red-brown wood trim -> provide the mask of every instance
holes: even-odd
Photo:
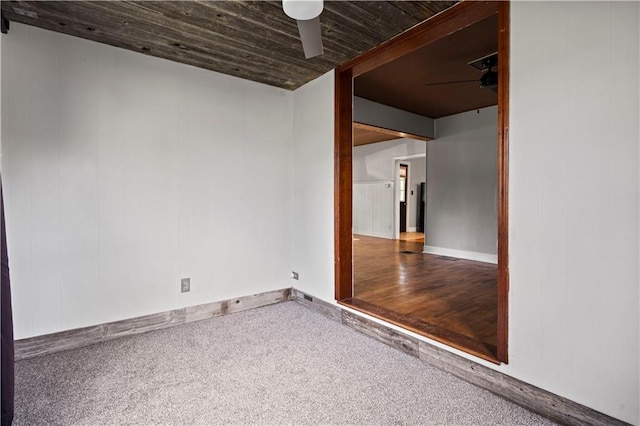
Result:
[[[408,138],[421,141],[430,141],[434,138],[425,136],[408,133],[401,131],[395,130],[388,128],[353,121],[353,129],[358,130],[364,130],[370,132],[387,135],[396,138]],[[354,146],[357,146],[357,141],[355,141]]]
[[[435,41],[497,13],[499,17],[498,154],[498,279],[497,312],[498,316],[497,349],[497,361],[508,362],[508,302],[509,284],[508,261],[508,173],[509,73],[509,2],[481,1],[464,1],[337,68],[335,76],[335,162],[334,166],[335,192],[334,197],[335,243],[335,296],[337,300],[344,301],[353,297],[352,248],[352,116],[353,78],[361,74],[398,58],[422,46]]]
[[[497,358],[504,363],[508,363],[508,304],[509,282],[508,235],[508,174],[509,122],[509,59],[510,49],[509,45],[510,35],[510,2],[499,2],[498,8],[499,12],[498,19],[499,32],[498,40],[498,128],[498,260],[497,333]]]
[[[335,272],[335,299],[340,300],[352,297],[352,146],[353,80],[350,68],[335,73],[335,125],[334,192]]]
[[[355,77],[407,54],[423,46],[445,37],[496,13],[498,1],[463,1],[404,32],[338,67],[337,72],[349,69],[353,77]]]

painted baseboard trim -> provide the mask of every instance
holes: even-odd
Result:
[[[354,236],[357,237],[357,235],[367,236],[372,237],[389,239],[393,239],[393,233],[391,232],[386,233],[382,232],[364,231],[356,232],[354,229]]]
[[[409,227],[408,230],[408,232],[417,232],[417,227]]]
[[[423,248],[423,253],[428,254],[434,254],[444,256],[477,261],[489,263],[496,264],[498,263],[497,259],[497,255],[484,253],[461,250],[438,247],[425,245]]]
[[[278,290],[183,308],[107,323],[28,338],[14,341],[15,361],[82,347],[118,338],[167,328],[192,322],[229,314],[272,304],[286,301],[291,299],[291,287]]]
[[[600,426],[611,425],[629,425],[622,421],[495,370],[446,350],[379,322],[362,313],[356,313],[312,296],[296,289],[292,289],[292,299],[308,308],[340,322],[344,325],[362,333],[405,353],[418,358],[429,365],[448,372],[468,382],[491,392],[538,414],[562,424],[579,426],[586,425]]]

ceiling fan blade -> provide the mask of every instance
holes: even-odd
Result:
[[[472,82],[474,82],[480,84],[479,80],[478,79],[474,79],[475,80],[450,81],[446,82],[426,83],[425,86],[448,85],[447,84],[467,83]]]
[[[297,20],[297,23],[303,47],[305,58],[311,58],[323,54],[323,49],[321,29],[319,16],[309,20]]]

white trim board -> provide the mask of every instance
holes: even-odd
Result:
[[[393,157],[393,161],[395,162],[397,160],[409,160],[419,158],[424,158],[426,157],[426,153],[419,153],[417,154],[405,155]]]
[[[355,229],[353,232],[354,235],[359,235],[378,238],[389,239],[394,239],[392,234],[389,232],[385,233],[381,232],[355,232]]]
[[[492,254],[484,253],[453,249],[425,245],[423,248],[423,253],[428,254],[432,254],[445,256],[488,263],[494,264],[498,264],[497,254]]]

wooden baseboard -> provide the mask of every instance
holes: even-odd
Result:
[[[435,367],[448,372],[466,381],[491,392],[534,412],[561,424],[581,426],[586,425],[600,426],[611,425],[629,425],[627,423],[517,379],[458,355],[367,317],[360,313],[354,313],[339,306],[328,303],[298,290],[294,289],[291,297],[305,306],[333,319],[340,317],[342,324],[415,357]]]
[[[499,365],[500,363],[497,358],[497,352],[495,346],[451,331],[447,329],[427,323],[421,320],[380,307],[359,299],[351,298],[338,302],[340,304],[399,327],[452,347],[458,349],[485,360]]]
[[[189,307],[102,324],[17,340],[14,345],[16,361],[85,346],[118,338],[166,328],[258,307],[286,301],[291,299],[291,288],[287,288],[246,296]]]
[[[190,307],[129,319],[19,340],[15,341],[15,360],[20,360],[85,346],[100,342],[160,329],[290,300],[295,301],[306,307],[395,348],[416,357],[429,364],[500,396],[538,414],[563,424],[572,425],[628,425],[626,423],[582,405],[544,390],[455,354],[362,315],[351,312],[298,290],[288,288]]]
[[[484,366],[422,341],[419,341],[419,358],[427,363],[450,373],[466,381],[502,397],[538,414],[562,424],[571,425],[596,425],[600,426],[611,425],[629,425],[612,417],[532,385]]]
[[[291,299],[301,304],[310,309],[320,313],[328,318],[342,323],[342,317],[341,315],[342,309],[338,306],[317,298],[294,288],[291,293]]]

